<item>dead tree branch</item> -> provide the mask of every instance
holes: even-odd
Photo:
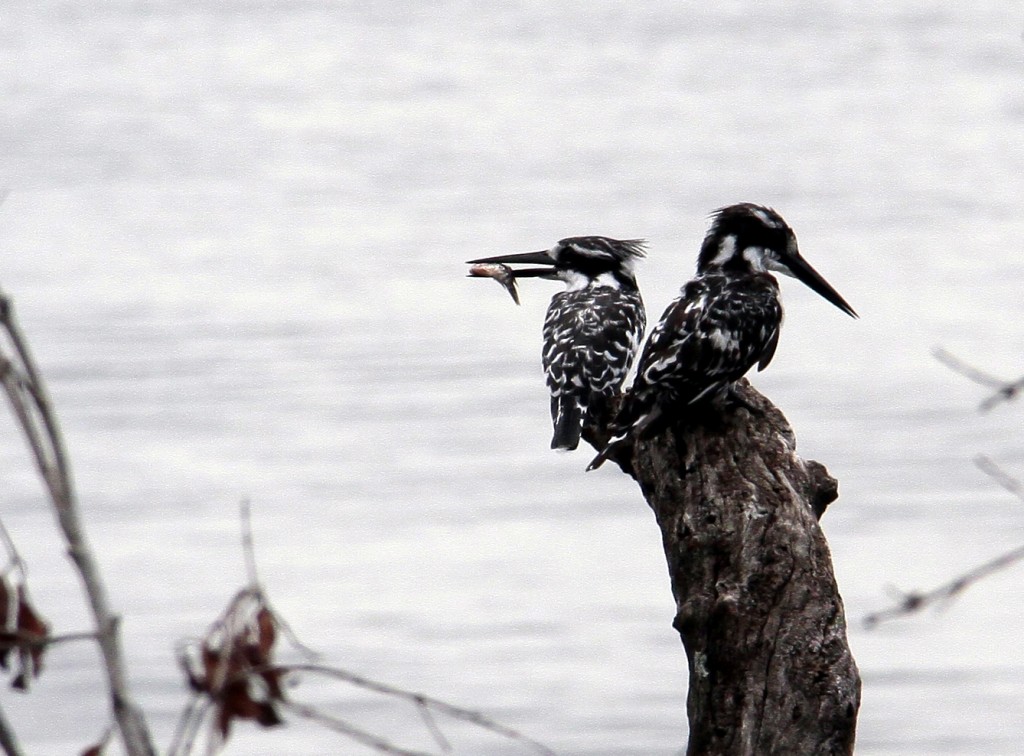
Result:
[[[986,412],[1002,402],[1009,401],[1017,397],[1024,389],[1024,376],[1014,381],[1006,381],[986,373],[966,363],[942,348],[936,348],[932,351],[935,358],[954,371],[964,376],[976,384],[995,390],[993,394],[981,402],[979,406],[979,411]]]
[[[406,700],[416,706],[423,716],[436,741],[444,747],[444,739],[429,713],[434,712],[469,723],[511,740],[522,743],[538,753],[548,756],[553,756],[554,752],[545,745],[528,737],[514,729],[499,723],[480,712],[456,706],[432,697],[375,681],[342,669],[316,664],[294,664],[277,667],[280,671],[291,674],[305,672],[333,678],[378,693]]]
[[[882,622],[902,617],[919,612],[928,607],[952,600],[977,582],[1024,559],[1024,546],[1020,546],[990,560],[927,592],[897,592],[898,602],[893,606],[867,615],[863,621],[866,627],[873,627]],[[941,347],[933,349],[933,356],[952,370],[974,382],[996,392],[979,404],[979,412],[988,411],[999,403],[1012,400],[1024,390],[1024,377],[1014,381],[1006,381],[979,370],[956,357]],[[975,465],[1002,487],[1024,501],[1024,484],[1000,468],[995,462],[985,455],[979,455],[974,458]]]
[[[274,661],[279,635],[284,635],[294,650],[312,661],[317,656],[297,640],[280,614],[273,610],[258,578],[249,501],[241,502],[242,546],[249,585],[238,591],[219,618],[213,622],[204,637],[180,642],[177,658],[193,695],[180,717],[168,752],[172,756],[187,756],[192,753],[204,722],[208,722],[207,753],[216,753],[227,742],[235,722],[250,721],[267,728],[283,724],[282,711],[310,720],[382,753],[406,756],[431,756],[423,752],[405,749],[319,708],[293,700],[287,683],[302,675],[317,675],[412,703],[441,752],[450,752],[450,745],[434,719],[434,713],[467,722],[548,756],[554,753],[544,745],[476,711],[461,708],[432,697],[377,682],[339,668],[316,663],[279,664]]]
[[[859,673],[847,643],[844,610],[832,570],[829,549],[816,519],[837,496],[837,485],[822,465],[796,456],[794,434],[782,414],[744,380],[738,388],[740,399],[754,411],[734,407],[688,415],[685,424],[636,445],[630,460],[621,462],[637,481],[660,526],[677,609],[674,624],[685,647],[689,665],[688,711],[690,731],[687,753],[696,756],[772,754],[852,754],[860,695]]]
[[[14,315],[13,303],[7,295],[0,291],[0,323],[4,338],[0,350],[0,379],[16,418],[32,452],[36,466],[45,485],[70,556],[79,573],[96,626],[96,631],[106,674],[111,707],[129,756],[148,756],[155,753],[142,711],[135,703],[129,691],[119,631],[119,619],[110,609],[106,588],[81,523],[62,433],[45,385]]]
[[[1024,546],[1019,546],[986,562],[927,592],[898,592],[898,600],[895,606],[869,614],[863,620],[865,626],[871,628],[882,622],[898,618],[919,612],[927,608],[950,601],[984,578],[1011,566],[1024,558]],[[1003,488],[1024,502],[1024,484],[1003,470],[991,459],[983,455],[978,455],[974,461],[977,466]]]
[[[353,725],[346,721],[327,714],[317,708],[302,704],[285,701],[283,706],[296,715],[309,720],[376,751],[391,756],[434,756],[428,752],[404,749],[379,736],[375,735]]]

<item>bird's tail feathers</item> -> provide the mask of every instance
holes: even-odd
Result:
[[[637,417],[632,414],[637,409],[635,405],[630,405],[628,396],[622,410],[616,418],[613,429],[614,434],[605,447],[590,463],[585,470],[590,471],[600,468],[608,459],[620,459],[631,455],[633,446],[637,440],[648,437],[657,423],[663,422],[664,418],[662,408],[657,404],[645,411]]]
[[[586,413],[576,397],[563,395],[552,399],[554,433],[551,442],[551,448],[556,450],[569,451],[574,450],[578,447],[581,435],[583,418]]]
[[[599,468],[609,459],[616,455],[628,445],[632,443],[632,438],[627,435],[617,437],[610,440],[603,450],[600,451],[588,465],[586,469],[587,472],[595,470]]]

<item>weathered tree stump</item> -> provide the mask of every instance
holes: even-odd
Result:
[[[848,646],[843,606],[834,577],[828,546],[817,520],[837,495],[837,484],[822,465],[796,456],[794,434],[782,413],[744,380],[736,388],[742,404],[692,414],[679,426],[635,445],[631,459],[618,462],[636,479],[661,528],[677,611],[673,624],[683,640],[689,664],[688,718],[690,731],[687,755],[852,754],[861,683],[856,665]]]

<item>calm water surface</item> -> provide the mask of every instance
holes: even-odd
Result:
[[[301,639],[334,665],[482,710],[567,754],[675,754],[685,742],[685,657],[670,624],[674,612],[656,526],[635,486],[609,469],[584,476],[586,454],[550,454],[546,396],[539,370],[539,328],[553,283],[525,281],[519,309],[493,284],[464,279],[465,258],[541,248],[574,233],[649,238],[652,250],[639,275],[653,320],[691,273],[709,210],[741,199],[775,205],[797,230],[804,253],[863,316],[854,322],[793,282],[783,282],[789,319],[774,365],[754,382],[789,415],[806,456],[823,461],[841,481],[842,497],[824,518],[865,684],[858,752],[866,754],[1013,754],[1024,736],[1021,568],[988,580],[945,610],[865,632],[859,619],[889,602],[889,587],[928,588],[1024,538],[1020,505],[970,464],[980,451],[1024,476],[1020,404],[977,415],[981,392],[929,357],[939,344],[1000,375],[1020,374],[1024,343],[1022,14],[1009,3],[717,3],[489,3],[25,2],[10,0],[0,12],[0,182],[12,191],[0,210],[0,285],[14,297],[64,420],[90,534],[122,614],[134,685],[162,746],[186,698],[172,655],[176,640],[203,632],[243,581],[236,510],[242,496],[253,500],[259,564],[270,596]],[[61,633],[87,627],[85,610],[20,439],[10,430],[0,443],[3,519],[27,561],[35,602]],[[32,696],[0,695],[30,753],[77,753],[105,727],[93,649],[56,647]],[[345,687],[307,680],[292,694],[419,749],[431,744],[416,713]],[[272,734],[239,727],[228,754],[364,752],[310,725],[297,722]],[[455,724],[444,726],[460,753],[523,753],[522,749]]]

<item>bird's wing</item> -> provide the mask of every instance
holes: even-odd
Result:
[[[713,278],[693,280],[685,286],[681,296],[670,305],[652,334],[642,356],[638,376],[637,391],[652,390],[676,401],[687,403],[699,400],[741,377],[760,360],[765,366],[774,352],[781,320],[781,308],[771,286],[735,288],[722,285]]]

